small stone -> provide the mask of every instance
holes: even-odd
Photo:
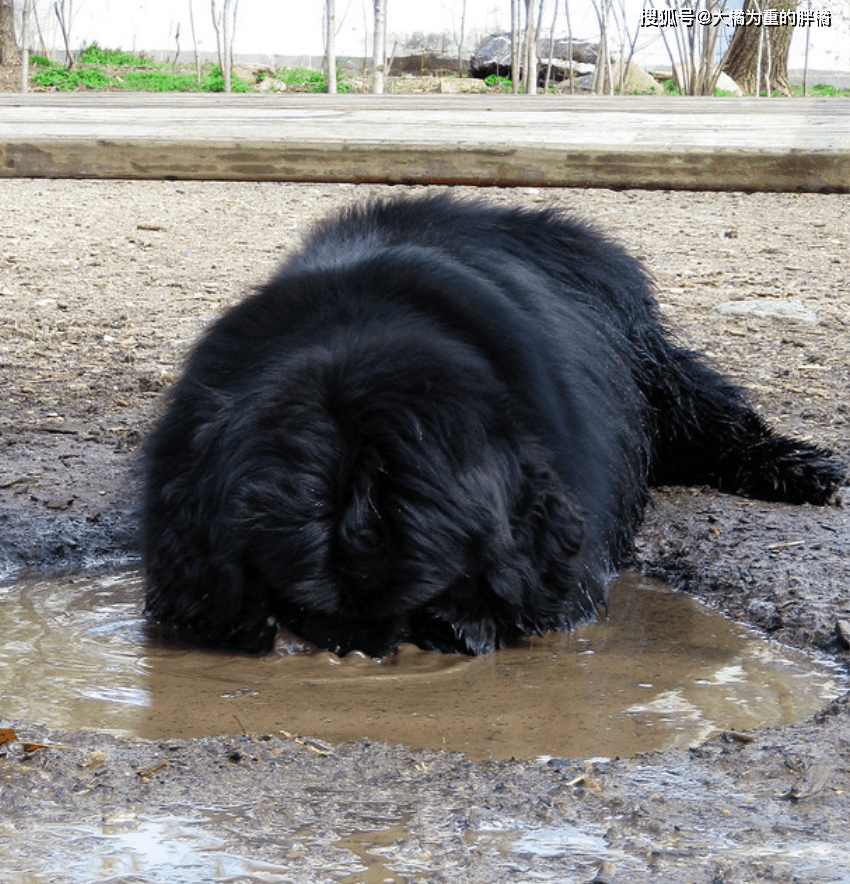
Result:
[[[82,769],[89,769],[97,767],[103,764],[106,759],[106,753],[100,750],[94,750],[87,755],[78,765]]]
[[[66,498],[52,498],[45,501],[44,504],[46,508],[54,510],[65,510],[69,508],[73,505],[75,499],[74,497]]]
[[[810,309],[799,300],[772,298],[754,298],[746,300],[729,301],[719,304],[714,308],[716,312],[722,315],[740,315],[781,320],[796,320],[811,324],[818,324],[820,320],[816,311]]]
[[[616,868],[613,864],[606,860],[602,860],[595,876],[592,880],[591,884],[612,884],[615,874]]]
[[[256,85],[255,90],[261,92],[283,92],[287,91],[287,84],[273,77],[266,77]]]
[[[485,93],[489,90],[482,79],[475,78],[441,77],[439,80],[439,93],[446,94]]]
[[[850,621],[842,619],[839,619],[836,623],[835,631],[841,644],[846,648],[850,648]]]

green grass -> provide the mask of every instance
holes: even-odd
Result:
[[[201,85],[200,87],[201,91],[218,92],[224,92],[224,79],[220,68],[216,65],[211,68],[208,73],[202,73]],[[231,72],[230,80],[231,82],[231,91],[243,93],[251,91],[252,85],[238,76]]]
[[[166,70],[147,70],[123,72],[115,78],[114,85],[124,91],[153,92],[224,92],[223,76],[217,65],[202,70],[201,81],[199,85],[195,74],[187,73],[176,73]],[[247,92],[251,90],[251,85],[240,77],[231,74],[231,92]]]
[[[512,93],[512,80],[508,77],[493,74],[484,79],[484,83],[490,88],[502,93]],[[551,81],[546,91],[549,95],[557,92],[556,85]],[[544,88],[539,86],[537,88],[537,94],[544,94]],[[523,95],[523,86],[520,82],[518,93]]]
[[[60,66],[52,66],[36,73],[32,77],[32,81],[39,86],[46,88],[53,87],[61,91],[71,91],[79,88],[96,89],[106,88],[114,83],[112,79],[97,69],[73,69],[69,71]]]
[[[173,70],[165,63],[155,63],[143,56],[117,50],[103,49],[94,43],[81,53],[79,61],[69,72],[63,65],[33,54],[29,59],[37,69],[31,78],[34,85],[64,91],[79,89],[111,89],[132,92],[224,92],[223,76],[218,66],[207,64],[202,68],[200,84],[195,73]],[[294,91],[326,92],[327,85],[324,72],[300,68],[279,70],[274,75]],[[249,92],[254,85],[231,73],[231,91],[237,93]],[[341,82],[338,73],[337,86],[339,92],[348,92],[352,87]]]
[[[121,72],[113,81],[115,86],[123,91],[154,92],[185,91],[200,91],[201,87],[197,83],[195,74],[175,74],[171,72],[162,70],[137,70]]]
[[[32,82],[39,87],[68,91],[79,89],[98,89],[111,88],[124,91],[157,92],[189,91],[224,92],[224,82],[222,73],[217,65],[206,65],[202,72],[200,85],[194,73],[176,73],[141,56],[114,50],[102,50],[94,44],[83,52],[79,63],[69,71],[63,66],[38,55],[30,58],[39,69],[32,76]],[[249,92],[252,85],[236,75],[231,75],[231,91],[236,92]],[[145,67],[140,69],[103,72],[104,67]]]
[[[327,78],[324,72],[305,68],[278,69],[274,75],[276,79],[286,84],[292,91],[311,92],[327,92]],[[341,81],[339,71],[337,71],[337,92],[350,92],[351,87]]]
[[[499,75],[493,74],[484,79],[485,84],[490,88],[497,88],[498,92],[511,93],[512,91],[512,83],[511,78]],[[520,84],[520,92],[522,88]]]
[[[299,88],[303,91],[310,91],[321,92],[326,91],[327,86],[324,72],[301,68],[276,70],[275,78],[283,82],[288,86],[294,86]]]
[[[845,89],[839,88],[826,84],[807,85],[807,95],[818,97],[850,97],[850,89]],[[791,87],[792,94],[798,97],[802,97],[802,85]]]
[[[850,97],[850,89],[841,89],[825,84],[818,84],[807,88],[807,96],[812,97]],[[680,95],[680,90],[673,80],[668,80],[663,84],[666,95]],[[734,92],[715,89],[715,97],[736,97]],[[791,86],[792,96],[802,97],[802,86]],[[773,90],[771,96],[779,98],[783,97],[780,92]],[[764,98],[767,92],[763,89],[760,94]]]
[[[118,49],[101,49],[95,41],[81,53],[79,61],[83,64],[131,67],[150,65],[151,61],[142,55],[138,55]]]

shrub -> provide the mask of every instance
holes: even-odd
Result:
[[[113,83],[112,79],[96,69],[74,69],[70,71],[60,67],[51,67],[33,75],[32,81],[43,88],[53,87],[61,91],[69,91],[79,88],[97,89],[107,87]]]
[[[101,64],[115,66],[137,66],[149,64],[149,60],[141,55],[137,55],[117,49],[101,49],[95,41],[90,46],[83,50],[80,56],[80,62],[87,64]]]
[[[499,75],[493,74],[484,79],[484,83],[490,88],[498,87],[498,90],[502,92],[512,92],[512,83],[511,78]]]

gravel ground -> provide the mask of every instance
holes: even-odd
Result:
[[[223,851],[261,863],[285,863],[285,873],[243,866],[220,880],[364,881],[555,880],[633,882],[849,881],[846,822],[850,815],[850,702],[846,695],[807,723],[712,740],[695,749],[590,764],[565,760],[473,764],[463,757],[357,742],[324,757],[278,737],[212,738],[163,745],[93,733],[49,733],[30,722],[12,722],[21,740],[0,745],[0,803],[8,846],[0,851],[10,881],[85,880],[60,862],[71,841],[82,856],[117,818],[127,832],[181,813],[213,825]],[[0,350],[4,396],[0,414],[0,571],[7,579],[54,568],[111,567],[134,559],[134,454],[191,342],[208,322],[271,272],[313,219],[366,194],[404,188],[202,182],[90,182],[0,179]],[[850,313],[848,309],[848,205],[846,196],[490,189],[486,197],[526,205],[555,203],[596,221],[644,259],[657,276],[663,313],[681,339],[703,351],[748,389],[757,408],[778,429],[831,447],[850,464]],[[824,652],[846,670],[849,653],[835,626],[850,619],[850,520],[846,506],[792,507],[740,500],[700,488],[658,489],[636,546],[635,564],[791,646]],[[517,848],[518,839],[535,832],[556,847]],[[367,850],[383,857],[374,878],[361,872]],[[169,880],[153,873],[114,874],[112,881]],[[62,747],[25,750],[22,740]]]

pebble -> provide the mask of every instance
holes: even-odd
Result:
[[[94,750],[84,757],[78,766],[82,769],[88,769],[97,767],[103,764],[106,760],[106,753],[101,750]]]
[[[764,298],[753,298],[753,299],[729,301],[717,305],[714,310],[721,315],[746,315],[783,320],[797,320],[816,325],[820,320],[818,313],[810,309],[798,300],[790,299]]]

